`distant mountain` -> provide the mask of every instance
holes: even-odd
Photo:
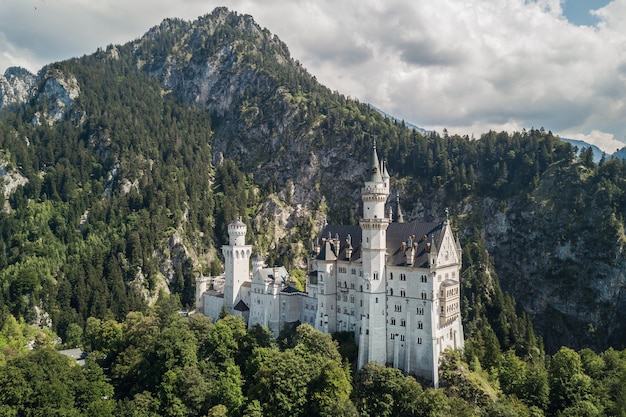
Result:
[[[605,152],[603,151],[595,145],[593,145],[581,140],[570,139],[566,138],[561,138],[562,141],[569,143],[573,146],[577,148],[578,152],[576,153],[579,154],[582,149],[591,147],[593,154],[593,159],[596,163],[600,161]]]
[[[492,326],[503,349],[520,347],[531,332],[514,318],[513,299],[500,293],[498,283],[515,297],[519,313],[526,312],[551,352],[564,344],[574,347],[623,347],[626,340],[626,272],[624,219],[626,167],[617,159],[599,166],[576,158],[571,145],[542,130],[507,133],[486,132],[477,140],[425,132],[324,87],[293,58],[284,42],[246,16],[220,8],[192,22],[168,18],[135,41],[103,48],[90,55],[48,65],[36,75],[13,69],[0,78],[0,174],[12,179],[0,197],[0,292],[3,311],[32,320],[50,320],[62,336],[70,323],[84,324],[87,316],[124,318],[128,311],[145,309],[162,291],[178,293],[186,306],[194,303],[194,278],[199,274],[221,273],[220,248],[227,237],[226,224],[240,215],[249,228],[248,240],[269,265],[303,266],[310,242],[325,222],[355,224],[360,216],[360,194],[374,137],[392,176],[392,194],[400,196],[405,219],[442,220],[448,207],[464,248],[463,308],[469,333]]]
[[[371,106],[373,109],[379,112],[384,116],[389,118],[395,121],[403,123],[408,129],[416,130],[417,131],[425,135],[430,133],[430,131],[415,125],[404,120],[399,119],[384,111],[374,106]]]

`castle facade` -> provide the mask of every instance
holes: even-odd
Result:
[[[461,248],[451,229],[447,217],[441,222],[405,222],[398,201],[388,204],[390,194],[389,175],[384,164],[380,164],[375,145],[372,153],[370,177],[361,190],[363,215],[358,225],[325,225],[314,243],[308,261],[306,288],[304,292],[297,291],[284,267],[264,268],[262,260],[254,258],[250,274],[251,246],[245,244],[246,225],[238,219],[228,226],[229,244],[222,247],[225,263],[225,274],[221,277],[198,277],[196,288],[196,305],[198,311],[216,319],[224,307],[228,313],[243,316],[249,327],[260,324],[269,328],[276,337],[285,324],[307,323],[325,333],[344,331],[352,332],[358,345],[358,368],[372,362],[393,367],[429,380],[438,387],[438,371],[440,355],[447,349],[463,349],[464,340],[460,311],[460,288]]]

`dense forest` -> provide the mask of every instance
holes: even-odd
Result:
[[[424,134],[319,84],[290,54],[286,46],[250,18],[220,9],[194,22],[167,20],[138,40],[42,68],[29,101],[0,109],[0,167],[5,192],[0,196],[0,377],[7,388],[0,393],[2,415],[454,415],[525,416],[624,415],[626,396],[625,352],[626,326],[620,296],[623,260],[626,165],[621,160],[604,158],[596,164],[590,149],[577,150],[542,128],[513,132],[488,132],[477,138],[433,132]],[[445,362],[442,389],[434,390],[391,369],[369,366],[357,372],[350,366],[354,349],[346,335],[335,335],[337,343],[305,326],[273,340],[264,329],[247,330],[233,317],[213,323],[200,316],[182,317],[176,311],[194,309],[195,277],[222,272],[218,250],[226,240],[226,225],[240,215],[249,228],[248,240],[269,265],[285,265],[292,271],[303,265],[309,240],[316,235],[321,221],[355,223],[359,216],[358,193],[374,138],[392,173],[392,185],[410,218],[436,219],[448,206],[463,247],[462,310],[467,340],[465,352],[451,352]],[[85,367],[78,367],[52,350],[77,345],[91,352]],[[542,311],[532,300],[553,293]],[[492,230],[496,218],[509,227],[499,235]],[[561,294],[578,297],[574,307],[558,299]],[[9,173],[24,180],[9,188]],[[588,279],[606,277],[612,286]]]
[[[249,330],[239,316],[224,316],[216,321],[202,315],[183,316],[179,312],[180,305],[177,296],[163,296],[149,311],[129,313],[124,320],[88,318],[85,329],[75,327],[74,339],[91,352],[83,367],[54,350],[54,334],[38,333],[31,351],[23,347],[31,332],[40,330],[11,319],[5,321],[0,342],[4,352],[12,355],[0,364],[0,414],[8,416],[276,416],[494,416],[623,416],[626,409],[626,353],[611,349],[599,354],[587,349],[578,352],[564,347],[549,358],[535,347],[522,358],[513,351],[476,345],[462,353],[449,351],[442,360],[441,388],[433,389],[394,369],[370,363],[356,372],[352,366],[356,348],[351,334],[337,334],[334,338],[305,324],[293,329],[286,327],[275,340],[269,331],[257,325]],[[477,356],[479,349],[492,351]]]

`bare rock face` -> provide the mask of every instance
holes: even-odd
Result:
[[[32,98],[37,82],[37,77],[25,69],[16,67],[11,67],[6,70],[4,75],[0,75],[0,110],[1,110],[12,105],[20,105],[26,103]]]
[[[563,169],[553,169],[545,173],[539,185],[529,196],[497,202],[487,198],[473,208],[486,220],[483,229],[488,250],[493,257],[502,288],[514,295],[518,304],[532,317],[536,331],[543,336],[546,350],[554,352],[563,344],[576,348],[589,347],[604,349],[608,346],[623,347],[626,333],[626,258],[623,252],[626,241],[623,225],[613,215],[597,206],[598,195],[603,191],[583,183],[579,188],[566,185],[583,181],[585,174],[574,166]],[[556,184],[564,184],[561,189]]]
[[[80,88],[77,80],[73,75],[64,73],[53,68],[49,68],[43,77],[44,81],[43,85],[39,90],[36,96],[37,103],[43,105],[43,111],[36,113],[32,123],[38,125],[45,123],[52,125],[58,122],[66,120],[71,117],[76,118],[80,123],[81,115],[78,113],[74,113],[74,104],[76,100],[80,95]]]

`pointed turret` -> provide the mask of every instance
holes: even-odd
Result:
[[[404,223],[403,213],[402,213],[399,194],[396,195],[395,209],[395,213],[393,218],[393,222],[402,223]]]
[[[373,149],[371,165],[371,177],[370,181],[372,182],[379,183],[383,182],[383,177],[381,173],[381,167],[377,153],[376,148],[376,144],[374,141]]]
[[[386,187],[389,189],[390,185],[390,176],[387,169],[387,164],[384,160],[382,163],[382,177]]]

